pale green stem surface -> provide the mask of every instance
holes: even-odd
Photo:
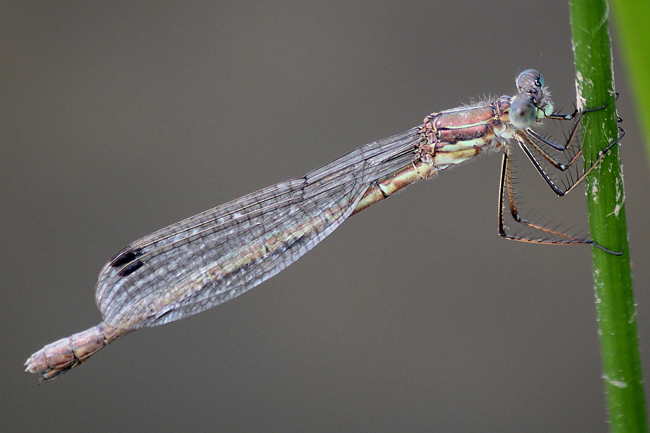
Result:
[[[613,251],[623,251],[620,257],[593,247],[592,251],[596,299],[603,367],[603,374],[611,431],[617,433],[647,432],[646,410],[637,332],[635,305],[633,294],[625,210],[625,196],[619,154],[619,146],[615,146],[587,178],[585,184],[587,194],[590,230],[593,239],[599,244]],[[586,168],[598,158],[598,152],[616,139],[619,134],[615,106],[616,95],[614,86],[612,58],[608,21],[609,9],[605,0],[571,0],[570,4],[578,102],[579,108],[595,108],[607,104],[605,109],[586,115],[582,133]]]

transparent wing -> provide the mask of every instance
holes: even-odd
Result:
[[[372,182],[414,162],[417,158],[414,146],[420,141],[419,126],[399,135],[365,145],[301,178],[279,183],[179,222],[136,241],[117,253],[101,270],[97,284],[96,302],[106,324],[117,328],[132,329],[160,325],[198,313],[236,297],[278,273],[297,260],[337,228],[352,212]]]

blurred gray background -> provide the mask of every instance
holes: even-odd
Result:
[[[97,324],[101,318],[94,304],[94,284],[100,268],[120,247],[157,229],[260,188],[301,175],[361,145],[414,127],[431,111],[454,107],[483,96],[513,93],[516,74],[526,68],[541,68],[558,106],[570,112],[575,97],[568,6],[564,1],[467,2],[463,1],[270,2],[257,0],[233,2],[2,2],[0,157],[2,234],[0,330],[4,366],[0,374],[0,419],[5,431],[62,431],[395,432],[548,432],[607,432],[589,247],[552,247],[506,242],[496,235],[496,214],[500,156],[487,157],[446,172],[352,218],[306,257],[262,286],[216,309],[166,326],[139,331],[109,346],[82,366],[52,382],[37,386],[37,377],[22,372],[25,359],[43,345]],[[628,133],[622,145],[630,236],[642,350],[647,355],[650,308],[649,284],[648,171],[617,46],[615,51],[619,112]],[[540,215],[579,228],[587,227],[582,191],[558,200],[524,161],[520,163],[522,201]]]

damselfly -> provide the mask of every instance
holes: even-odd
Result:
[[[517,143],[545,181],[557,195],[564,195],[573,189],[622,137],[617,139],[600,152],[594,164],[566,185],[558,186],[530,150],[537,151],[550,166],[563,172],[575,163],[582,151],[576,142],[580,123],[586,113],[604,108],[562,114],[554,112],[548,91],[538,70],[525,70],[516,79],[518,94],[427,115],[423,124],[398,135],[365,145],[302,177],[274,185],[184,220],[134,242],[116,254],[101,270],[96,287],[96,303],[103,317],[99,325],[46,346],[28,358],[26,371],[41,374],[43,379],[52,379],[81,363],[112,341],[137,329],[164,324],[198,313],[227,301],[251,289],[289,266],[331,233],[349,217],[419,180],[428,178],[447,167],[466,161],[483,152],[494,149],[503,150],[498,221],[499,235],[507,239],[552,244],[591,244],[608,251],[591,240],[569,235],[523,219],[516,210],[511,169],[511,145]],[[546,119],[574,122],[565,144],[557,144],[532,129]],[[530,239],[506,233],[503,219],[507,197],[510,213],[516,222],[542,232],[546,238]],[[564,164],[543,149],[565,152],[573,145],[574,152]]]

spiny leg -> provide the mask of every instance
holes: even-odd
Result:
[[[537,140],[560,152],[564,152],[569,149],[576,139],[580,125],[586,113],[599,111],[607,107],[604,105],[597,108],[580,111],[576,110],[570,114],[553,113],[550,115],[546,116],[547,119],[565,121],[576,119],[573,125],[564,145],[559,144],[546,138],[530,128],[525,131],[526,141],[541,155],[552,165],[557,169],[563,171],[568,170],[579,157],[582,153],[582,148],[577,152],[568,163],[564,164],[558,162],[534,141]]]
[[[572,236],[531,222],[522,218],[521,217],[515,205],[515,194],[512,179],[512,175],[509,149],[506,149],[503,156],[501,168],[498,211],[498,234],[505,239],[523,242],[547,244],[588,244],[593,242],[593,241]],[[565,239],[532,239],[506,233],[505,229],[504,220],[505,199],[506,195],[508,198],[510,213],[514,221],[527,227],[560,237]]]
[[[583,174],[573,181],[564,189],[558,187],[546,172],[539,162],[538,162],[525,144],[531,144],[540,154],[545,155],[529,138],[524,132],[517,131],[515,138],[519,145],[535,168],[548,185],[557,195],[561,197],[567,194],[583,181],[588,174],[598,165],[609,151],[617,144],[618,144],[625,134],[625,131],[619,127],[620,133],[616,140],[612,141],[606,148],[600,151],[597,158],[588,169],[585,170]],[[583,151],[581,149],[563,171],[574,163],[578,155]]]
[[[515,193],[512,181],[512,176],[510,158],[510,151],[507,147],[503,155],[499,194],[498,221],[498,234],[505,239],[523,242],[559,245],[586,244],[591,244],[604,251],[618,256],[623,253],[612,251],[603,247],[591,239],[580,238],[545,227],[522,218],[516,208],[515,199]],[[505,204],[504,202],[506,194],[508,198],[510,213],[514,221],[527,227],[553,235],[564,239],[532,239],[506,233],[504,223],[504,212]],[[605,155],[622,137],[622,135],[605,149],[601,151],[597,160],[587,171],[584,175],[579,178],[564,194],[568,193],[572,189],[584,178]]]

